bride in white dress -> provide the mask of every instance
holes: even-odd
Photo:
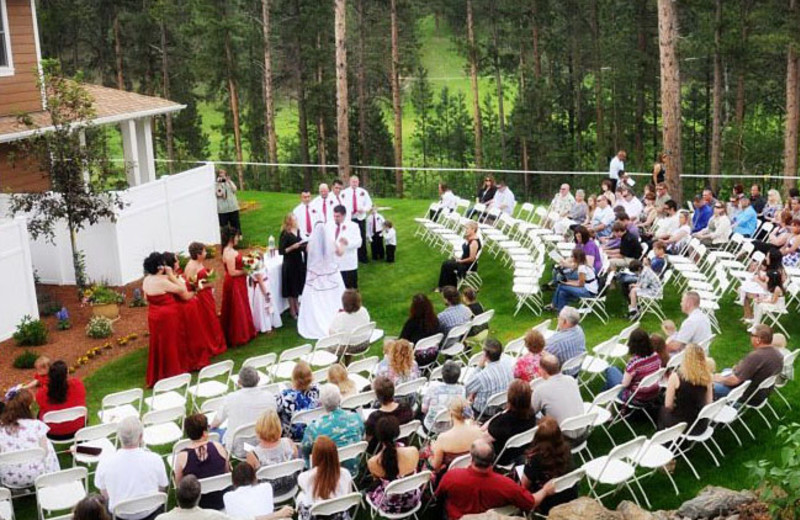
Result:
[[[335,250],[333,240],[329,238],[323,223],[317,222],[308,241],[307,252],[307,273],[298,318],[298,334],[307,339],[319,339],[327,336],[331,322],[341,307],[341,299],[345,289],[335,256]]]

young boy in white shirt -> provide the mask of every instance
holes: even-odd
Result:
[[[397,239],[396,232],[391,221],[385,220],[383,224],[383,240],[385,248],[386,263],[395,263],[395,255],[397,243]]]

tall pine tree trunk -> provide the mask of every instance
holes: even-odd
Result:
[[[318,149],[318,163],[320,167],[320,172],[324,178],[327,174],[327,139],[323,103],[318,100],[316,108],[317,112]],[[317,78],[318,90],[320,93],[324,92],[323,81],[324,79],[322,62],[320,58],[317,65]],[[318,32],[316,45],[318,56],[322,56],[322,51],[321,34]]]
[[[521,159],[523,174],[523,178],[526,199],[529,195],[530,189],[529,158],[528,144],[525,134],[524,128],[520,133]],[[526,82],[525,69],[526,65],[525,60],[525,47],[520,43],[519,58],[519,102],[524,106],[526,102]]]
[[[163,12],[159,25],[160,33],[162,76],[162,94],[165,99],[170,99],[170,85],[167,34],[166,25],[163,19]],[[165,131],[166,135],[165,146],[167,158],[167,167],[170,174],[174,173],[174,133],[172,115],[170,112],[165,115]]]
[[[349,129],[348,124],[349,114],[347,72],[347,43],[346,20],[346,0],[334,0],[335,16],[336,73],[338,153],[338,165],[340,177],[345,183],[350,176],[351,168],[349,154]]]
[[[794,42],[790,42],[787,52],[786,97],[786,115],[784,135],[784,176],[797,176],[798,158],[798,123],[800,123],[800,105],[798,105],[798,84],[800,63]],[[798,5],[797,0],[790,0],[789,6],[791,19],[796,16]],[[784,179],[784,189],[788,194],[788,190],[797,186],[797,181],[793,179]]]
[[[494,2],[490,2],[490,18],[492,21],[492,35],[493,57],[496,86],[496,90],[498,101],[498,118],[500,135],[501,159],[503,168],[507,165],[506,148],[506,132],[502,73],[500,59],[498,27],[497,26],[498,22],[495,11]]]
[[[603,171],[606,163],[606,144],[604,115],[603,83],[601,42],[598,0],[592,0],[591,7],[591,24],[592,46],[595,79],[594,84],[595,103],[596,113],[596,151],[597,161],[596,166],[598,171]]]
[[[746,106],[746,98],[745,85],[748,55],[748,41],[750,29],[750,25],[749,18],[753,0],[741,0],[740,17],[742,26],[741,26],[738,61],[736,68],[737,72],[736,83],[735,116],[737,132],[735,148],[735,158],[737,166],[737,171],[739,174],[744,173],[744,125]]]
[[[662,118],[662,136],[664,148],[667,155],[666,163],[667,173],[666,181],[670,195],[680,204],[682,200],[682,190],[681,175],[683,167],[681,140],[680,72],[677,51],[679,33],[678,24],[677,6],[675,0],[658,0],[658,17],[661,96]]]
[[[722,140],[722,117],[723,77],[721,51],[722,9],[722,0],[715,0],[714,54],[713,59],[713,77],[712,112],[710,166],[711,186],[714,192],[718,194],[721,182]]]
[[[303,67],[305,62],[303,58],[302,47],[300,39],[301,15],[300,0],[294,0],[293,7],[293,15],[296,21],[293,40],[294,54],[294,60],[293,72],[297,99],[298,121],[298,135],[300,147],[299,153],[302,164],[309,165],[310,161],[308,130],[308,121],[304,71]],[[303,185],[305,189],[310,189],[312,182],[312,171],[310,167],[303,167]]]
[[[645,92],[648,75],[647,60],[647,34],[646,30],[647,14],[647,2],[636,2],[637,38],[637,58],[638,72],[636,82],[636,102],[634,126],[635,126],[634,147],[634,156],[640,167],[646,163],[644,158],[645,124],[644,117],[646,109],[646,99]]]
[[[123,73],[123,57],[121,39],[121,30],[120,26],[119,13],[115,10],[113,22],[114,49],[115,55],[117,88],[120,90],[125,90],[125,85]]]
[[[271,23],[270,0],[261,0],[262,16],[263,51],[264,57],[264,71],[263,84],[265,108],[265,121],[268,158],[269,162],[274,164],[278,162],[277,143],[277,138],[275,126],[275,114],[273,90],[272,69],[272,54],[270,36],[270,31]],[[274,189],[280,191],[280,181],[276,166],[269,167],[271,183]]]
[[[469,50],[470,77],[473,100],[473,111],[474,133],[475,145],[474,160],[476,168],[481,168],[482,164],[482,125],[480,107],[479,89],[478,80],[478,51],[475,40],[472,3],[472,0],[466,0],[467,35]]]
[[[395,167],[398,168],[395,172],[396,195],[401,198],[403,194],[403,172],[401,168],[403,164],[402,121],[402,109],[399,76],[399,68],[400,64],[398,26],[397,13],[397,0],[390,0],[391,29],[391,76],[392,96],[394,119],[394,151]]]
[[[234,136],[234,143],[237,163],[236,166],[239,189],[245,189],[243,171],[243,157],[240,126],[238,93],[237,88],[234,70],[235,71],[232,44],[229,33],[226,33],[224,41],[224,48],[226,64],[227,83]]]
[[[366,120],[367,103],[366,98],[366,61],[365,57],[366,39],[366,34],[364,16],[364,0],[357,0],[358,32],[358,44],[357,48],[358,56],[358,61],[356,77],[357,85],[357,94],[360,160],[361,164],[369,164],[368,149],[368,132]],[[366,186],[368,183],[368,170],[363,170],[362,175],[362,180]]]
[[[532,0],[531,7],[532,44],[533,62],[533,70],[534,78],[540,79],[542,74],[540,44],[540,26],[538,16],[538,0]]]

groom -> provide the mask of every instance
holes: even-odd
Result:
[[[359,227],[356,223],[346,219],[347,209],[342,205],[337,205],[333,211],[334,219],[326,224],[326,234],[329,240],[333,240],[339,268],[346,289],[358,289],[358,250],[362,244],[362,240]]]

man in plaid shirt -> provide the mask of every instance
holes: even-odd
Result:
[[[569,360],[581,354],[586,352],[586,342],[584,332],[579,324],[580,320],[580,315],[574,307],[566,306],[560,312],[558,318],[558,331],[548,339],[545,349],[545,351],[550,353],[556,356],[562,366]],[[563,373],[575,377],[578,375],[580,368],[575,368]]]

